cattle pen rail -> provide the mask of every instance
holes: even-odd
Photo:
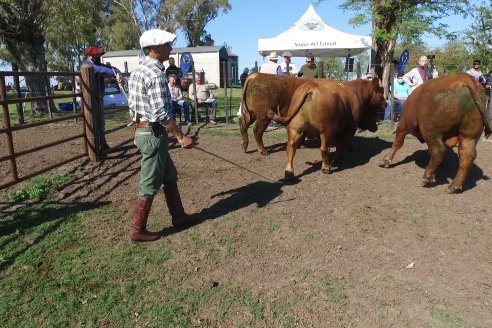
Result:
[[[0,129],[0,138],[6,136],[7,154],[0,156],[0,164],[9,160],[11,180],[0,184],[0,189],[6,188],[86,156],[92,161],[99,161],[105,153],[99,142],[99,132],[102,128],[99,117],[111,114],[116,110],[103,111],[102,96],[114,94],[119,92],[100,92],[100,81],[96,76],[94,69],[91,65],[82,65],[80,72],[22,72],[0,71],[0,103],[2,107],[2,114],[3,125]],[[59,140],[45,143],[29,149],[15,152],[15,145],[14,132],[65,121],[80,119],[82,127],[81,131],[75,135]],[[60,95],[50,94],[48,84],[45,92],[47,96],[21,97],[17,89],[17,98],[9,99],[7,93],[6,77],[19,77],[19,76],[43,78],[49,82],[49,78],[56,76],[70,77],[72,81],[72,92]],[[55,99],[62,99],[71,97],[73,105],[74,114],[53,118],[50,107],[48,104],[49,119],[37,122],[12,126],[10,116],[9,105],[44,101],[49,102]],[[77,154],[46,166],[39,170],[20,175],[17,159],[22,156],[66,143],[77,139],[83,139],[83,149]],[[126,123],[103,132],[107,134],[125,128]],[[75,92],[75,77],[80,77],[81,92]],[[80,113],[76,112],[75,99],[80,96]]]

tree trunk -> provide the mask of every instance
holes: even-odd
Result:
[[[44,37],[41,26],[35,25],[29,29],[23,30],[23,32],[5,41],[6,46],[16,60],[16,63],[21,71],[30,72],[37,72],[46,71],[47,67],[45,58]],[[31,96],[36,96],[47,95],[46,84],[46,77],[40,77],[26,76],[25,80]],[[42,115],[48,113],[47,101],[37,101],[32,103],[32,115]]]
[[[21,125],[25,123],[24,113],[22,104],[21,103],[17,103],[16,105],[16,109],[18,117],[18,124]],[[17,98],[20,98],[21,94],[20,92],[20,88],[19,77],[15,75],[14,80],[14,92]],[[17,73],[18,69],[18,68],[16,64],[12,64],[12,71]]]
[[[380,78],[384,88],[385,93],[385,97],[387,97],[389,92],[389,83],[392,78],[390,75],[392,61],[396,44],[394,40],[389,41],[385,40],[376,40],[374,48],[374,54],[372,62],[376,75]],[[381,29],[386,28],[383,26],[376,26],[376,28]]]

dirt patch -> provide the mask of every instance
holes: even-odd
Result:
[[[492,321],[491,201],[492,143],[481,141],[478,146],[478,156],[461,194],[447,195],[444,189],[456,172],[458,164],[456,153],[450,150],[437,173],[436,187],[420,188],[421,177],[428,158],[426,147],[414,139],[408,139],[396,157],[392,169],[382,169],[377,165],[390,146],[390,141],[358,135],[353,149],[340,168],[330,175],[321,174],[320,152],[314,145],[299,149],[293,163],[299,182],[291,185],[275,183],[260,176],[282,179],[286,162],[285,141],[271,138],[266,134],[265,143],[272,155],[264,157],[258,154],[251,142],[248,154],[241,151],[239,136],[205,134],[202,129],[197,138],[198,146],[218,156],[198,150],[171,149],[171,155],[179,170],[179,185],[186,211],[199,214],[205,222],[177,234],[172,230],[162,194],[157,195],[149,220],[152,229],[166,228],[166,237],[157,242],[171,245],[175,251],[172,261],[180,265],[183,284],[193,288],[214,284],[237,286],[282,309],[282,304],[296,305],[288,307],[296,326],[340,327],[491,327]],[[126,239],[127,227],[138,184],[139,158],[137,150],[130,142],[109,154],[104,162],[97,164],[78,162],[78,179],[64,188],[57,196],[65,200],[108,201],[121,215],[121,229],[114,231],[116,238]],[[45,155],[26,155],[20,170],[30,169],[80,150],[80,144],[55,148]],[[230,327],[240,322],[231,310],[217,326]],[[110,145],[128,139],[128,130],[113,133],[108,139]],[[16,139],[25,147],[46,131],[40,129],[31,136]],[[210,248],[229,259],[217,266]],[[207,308],[198,314],[207,323]],[[218,126],[215,131],[235,129],[228,126]],[[69,128],[54,133],[59,137]],[[200,240],[210,247],[200,247]],[[224,158],[238,165],[219,159]]]

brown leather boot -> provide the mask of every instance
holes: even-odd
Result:
[[[177,183],[172,183],[174,184],[168,185],[163,188],[167,205],[172,218],[172,224],[177,227],[182,226],[190,225],[195,223],[198,221],[196,217],[185,213],[182,203],[178,188]]]
[[[156,232],[150,232],[146,230],[147,221],[152,204],[154,198],[149,198],[145,199],[137,199],[134,209],[132,221],[131,223],[130,238],[131,241],[154,241],[160,238],[160,234]]]

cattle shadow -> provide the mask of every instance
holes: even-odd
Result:
[[[206,221],[215,219],[249,206],[255,204],[259,208],[265,207],[282,194],[282,183],[278,183],[262,181],[258,181],[247,185],[221,192],[210,197],[213,198],[221,198],[216,203],[209,207],[203,209],[199,212],[194,214],[193,215],[197,222],[193,225],[198,225]],[[179,231],[184,230],[179,228],[169,227],[161,231],[161,236],[165,237]],[[183,229],[186,229],[191,226],[189,226]]]
[[[377,138],[368,138],[355,136],[351,147],[343,159],[336,159],[333,164],[332,171],[334,173],[360,166],[366,164],[375,156],[379,155],[383,150],[391,147],[392,142]],[[297,178],[313,173],[321,169],[322,163],[320,157],[317,161],[311,162],[305,162],[311,166],[298,175]],[[331,158],[334,158],[335,154],[332,150],[330,153]]]
[[[435,181],[428,186],[432,187],[449,184],[456,175],[459,167],[459,158],[456,152],[452,149],[447,148],[442,162],[435,172]],[[416,151],[402,160],[390,166],[394,167],[412,162],[422,169],[422,175],[430,160],[430,155],[428,149],[424,149]],[[474,188],[479,180],[489,180],[490,178],[484,174],[483,170],[474,163],[470,169],[468,176],[467,176],[463,185],[463,191]]]

